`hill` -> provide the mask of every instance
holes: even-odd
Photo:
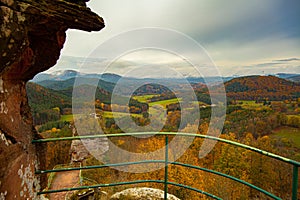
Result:
[[[241,77],[233,79],[225,83],[225,87],[227,95],[230,98],[238,100],[260,100],[268,98],[270,100],[279,100],[294,99],[300,96],[300,84],[283,79],[273,76],[249,76],[247,77]]]
[[[27,83],[27,93],[29,101],[35,124],[43,124],[49,121],[54,121],[59,120],[61,114],[71,113],[73,92],[74,88],[73,86],[60,90],[55,90],[41,86],[41,85],[31,82]],[[75,103],[78,105],[83,105],[89,101],[90,101],[90,97],[94,97],[97,102],[96,107],[105,111],[111,111],[111,99],[112,93],[98,86],[93,86],[85,84],[80,84],[79,86],[75,87],[77,96]],[[139,113],[147,111],[148,105],[131,98],[129,101],[129,107],[136,108],[131,110],[132,113]],[[119,95],[114,95],[114,103],[127,107],[128,99],[123,96]],[[53,81],[53,84],[58,85],[59,81]],[[69,83],[67,79],[64,83]],[[68,84],[66,84],[60,87],[62,88]],[[100,106],[103,102],[105,105]]]
[[[116,83],[122,78],[120,75],[109,73],[103,73],[105,74],[101,74],[100,77],[101,79],[107,82]]]
[[[33,113],[38,112],[44,111],[48,111],[56,107],[57,107],[61,110],[65,108],[72,108],[72,103],[73,87],[69,87],[65,89],[61,90],[55,90],[47,88],[35,83],[29,82],[27,85],[27,92],[30,105]],[[85,84],[83,84],[76,87],[76,91],[79,98],[75,99],[84,101],[88,97],[95,96],[95,98],[106,104],[111,104],[111,93],[101,88]],[[127,98],[121,96],[115,95],[115,99],[118,103],[123,104],[127,104]],[[59,80],[55,82],[60,82]]]
[[[286,79],[292,81],[296,82],[300,82],[300,75],[296,75],[294,76],[289,77]]]
[[[76,99],[82,101],[89,100],[91,96],[92,97],[96,97],[94,98],[97,99],[106,104],[110,104],[111,102],[111,92],[107,91],[106,90],[99,87],[89,85],[85,84],[83,84],[76,87]],[[72,98],[74,88],[72,87],[68,87],[70,88],[65,88],[67,89],[56,91],[59,92],[59,93],[69,97]],[[115,96],[117,99],[117,101],[122,103],[126,102],[126,99],[125,98],[121,96],[115,95]]]
[[[64,90],[74,86],[75,81],[76,79],[76,85],[97,85],[98,83],[98,87],[99,87],[110,92],[112,92],[115,85],[114,83],[104,81],[100,79],[96,78],[90,78],[79,77],[75,78],[71,78],[66,80],[57,81],[59,80],[45,80],[37,83],[40,85],[47,88],[54,90]]]
[[[44,87],[40,85],[35,83],[29,82],[26,87],[28,96],[29,103],[31,107],[32,111],[36,112],[42,110],[51,109],[55,107],[71,107],[71,97],[64,94],[60,92],[50,89]]]
[[[63,111],[65,108],[70,109],[72,106],[71,101],[71,97],[54,90],[49,89],[32,82],[28,82],[26,86],[29,104],[31,108],[31,111],[33,116],[34,124],[36,125],[45,123],[49,121],[55,121],[60,119],[60,115]]]
[[[72,78],[65,80],[57,80],[55,79],[45,80],[36,83],[46,88],[59,91],[69,90],[73,87],[76,79],[76,85],[79,86],[84,85],[97,86],[102,89],[111,93],[114,89],[117,82],[122,78],[122,86],[115,91],[114,92],[120,95],[126,95],[132,92],[135,88],[134,95],[157,94],[165,93],[169,91],[164,85],[170,86],[170,87],[178,89],[184,87],[182,86],[186,84],[180,79],[173,80],[171,79],[139,79],[127,77],[123,77],[113,74],[106,74],[98,75],[88,74],[88,75],[76,77],[77,78]],[[154,84],[157,82],[161,83],[163,84]],[[140,84],[142,86],[137,88]]]

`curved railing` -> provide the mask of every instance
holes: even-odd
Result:
[[[40,143],[60,141],[71,140],[91,139],[95,138],[114,137],[134,136],[151,135],[155,134],[158,135],[164,135],[166,148],[165,149],[165,160],[150,160],[134,162],[130,162],[110,164],[99,165],[93,166],[83,166],[71,168],[67,168],[47,170],[37,170],[35,174],[41,174],[57,172],[76,170],[97,169],[111,167],[121,166],[142,164],[151,163],[165,163],[165,173],[164,180],[141,180],[126,182],[121,182],[106,184],[98,184],[90,186],[83,186],[72,188],[64,188],[57,190],[50,190],[38,192],[39,196],[41,194],[54,193],[58,192],[79,190],[91,188],[106,187],[125,185],[137,184],[144,183],[159,183],[164,184],[164,193],[165,191],[164,199],[167,199],[168,185],[173,185],[195,191],[210,197],[214,199],[222,199],[214,195],[198,189],[185,185],[173,182],[168,181],[168,165],[176,165],[184,167],[191,168],[224,177],[240,183],[252,188],[274,199],[281,199],[273,194],[256,186],[252,184],[232,176],[219,172],[201,167],[178,162],[170,162],[168,156],[168,152],[169,140],[168,136],[176,135],[178,136],[193,137],[204,138],[221,142],[225,143],[246,149],[266,156],[289,164],[293,166],[292,189],[292,199],[297,200],[298,186],[298,169],[300,165],[300,162],[295,161],[260,149],[236,142],[216,137],[205,135],[188,133],[168,132],[142,132],[138,133],[133,133],[103,134],[99,135],[77,136],[71,137],[55,138],[41,139],[33,140],[32,143]]]

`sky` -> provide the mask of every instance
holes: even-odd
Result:
[[[136,29],[148,27],[155,27],[163,29],[173,30],[189,37],[201,45],[223,76],[236,75],[286,73],[300,73],[300,0],[229,0],[225,1],[219,0],[161,0],[157,1],[143,0],[91,0],[87,5],[104,19],[106,26],[102,31],[89,33],[76,30],[68,30],[66,42],[59,62],[51,71],[66,68],[64,59],[68,56],[83,58],[89,57],[104,43],[122,33]],[[128,55],[118,58],[124,69],[131,67],[124,64],[129,58],[131,65],[142,61],[149,64],[155,59],[163,64],[167,62],[171,64],[182,63],[184,59],[179,61],[172,55],[168,57],[163,52],[161,58],[157,52],[151,56],[151,51],[134,52],[134,56],[139,55],[136,61],[132,60],[133,56]],[[95,56],[100,59],[106,59],[107,53]],[[179,47],[183,45],[171,40],[169,42]],[[129,42],[122,42],[123,46],[130,45]],[[135,40],[134,34],[129,40]],[[88,72],[93,70],[92,69],[84,69]],[[111,52],[111,47],[106,50]],[[154,37],[148,39],[154,41]],[[186,52],[191,54],[195,52]]]

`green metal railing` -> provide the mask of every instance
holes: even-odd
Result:
[[[57,138],[40,139],[34,140],[33,139],[32,143],[40,143],[61,141],[70,140],[75,140],[88,139],[110,137],[138,136],[147,135],[153,135],[153,134],[165,136],[165,160],[150,160],[134,162],[130,162],[110,164],[99,165],[91,166],[82,166],[78,167],[57,169],[47,170],[37,170],[35,174],[41,174],[66,171],[77,170],[97,169],[111,167],[131,165],[135,165],[151,163],[165,163],[164,180],[141,180],[126,182],[121,182],[106,184],[100,184],[89,186],[83,186],[72,188],[65,188],[57,190],[50,190],[38,192],[39,196],[41,194],[55,193],[58,192],[79,190],[91,188],[105,187],[109,187],[122,185],[126,185],[146,183],[159,183],[164,184],[164,199],[167,199],[168,185],[173,185],[192,190],[210,197],[214,199],[222,199],[214,195],[198,189],[189,186],[176,183],[168,181],[168,165],[176,165],[184,167],[191,168],[224,177],[240,183],[252,188],[274,199],[281,199],[273,194],[245,181],[242,180],[223,173],[201,167],[178,162],[170,162],[168,154],[169,142],[169,136],[175,135],[180,136],[193,137],[204,138],[221,142],[225,143],[246,149],[266,156],[289,164],[293,165],[292,192],[292,200],[297,200],[298,188],[298,169],[300,165],[300,162],[295,161],[260,149],[246,145],[236,142],[224,139],[206,135],[194,134],[188,133],[166,132],[142,132],[138,133],[132,133],[104,134],[98,135],[80,136]]]

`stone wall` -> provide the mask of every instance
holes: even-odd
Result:
[[[36,194],[43,186],[39,183],[46,183],[43,177],[39,177],[34,174],[35,169],[43,166],[43,146],[35,146],[31,144],[31,140],[40,136],[34,131],[32,120],[25,89],[26,82],[38,73],[46,70],[55,65],[60,55],[60,51],[63,47],[66,37],[65,31],[69,28],[78,29],[86,31],[100,31],[104,26],[104,22],[99,16],[86,7],[85,0],[37,0],[0,0],[0,107],[0,200],[5,199],[37,199]]]

